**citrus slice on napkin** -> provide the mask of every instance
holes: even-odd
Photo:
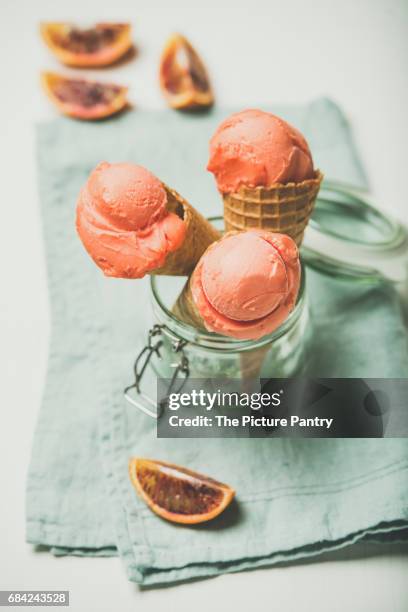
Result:
[[[163,518],[172,522],[186,524],[195,524],[211,520],[220,514],[230,504],[236,492],[227,485],[183,467],[165,462],[141,458],[131,458],[129,464],[129,472],[131,481],[139,495],[156,514]]]

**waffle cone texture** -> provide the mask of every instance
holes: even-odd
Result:
[[[269,188],[259,186],[253,188],[241,186],[237,192],[223,195],[225,231],[233,230],[242,231],[253,229],[261,229],[289,235],[299,247],[303,239],[305,229],[312,214],[323,176],[317,169],[314,178],[303,181],[299,183],[277,184]]]
[[[192,294],[191,287],[191,278],[186,283],[172,309],[172,313],[180,320],[201,331],[207,331],[203,321],[199,312],[195,305]]]
[[[191,273],[208,246],[220,238],[221,234],[192,206],[179,194],[174,190],[163,184],[167,194],[167,208],[169,212],[173,212],[183,219],[186,226],[186,235],[182,245],[176,251],[169,253],[163,266],[152,271],[152,273],[162,275],[183,276]]]

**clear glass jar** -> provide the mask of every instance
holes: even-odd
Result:
[[[177,277],[152,276],[150,282],[152,309],[151,325],[146,344],[138,356],[134,366],[135,382],[124,390],[128,401],[150,416],[157,417],[155,400],[141,391],[140,382],[149,362],[157,377],[169,379],[181,374],[195,378],[284,378],[303,373],[311,361],[310,341],[313,333],[306,295],[305,264],[324,273],[368,283],[391,282],[396,288],[403,287],[405,297],[407,275],[408,229],[380,211],[361,190],[346,185],[325,181],[320,191],[315,210],[302,246],[302,279],[297,304],[285,323],[272,334],[257,341],[241,341],[210,333],[204,333],[177,319],[172,312],[172,308],[183,288],[186,279]],[[223,219],[218,217],[209,220],[222,231]],[[128,392],[133,389],[143,401],[132,399]]]
[[[296,306],[285,322],[271,334],[256,341],[251,340],[243,341],[208,332],[203,332],[179,320],[171,311],[172,307],[186,282],[184,278],[164,276],[152,276],[150,280],[152,308],[154,324],[160,328],[161,344],[159,352],[152,355],[150,363],[159,378],[171,378],[180,362],[177,357],[178,348],[183,347],[183,355],[188,361],[189,377],[194,378],[231,378],[288,377],[301,372],[306,360],[306,355],[311,335],[311,323],[307,303],[305,287],[306,283],[305,269],[302,264],[301,286]]]

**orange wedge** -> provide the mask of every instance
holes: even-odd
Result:
[[[68,78],[58,74],[50,72],[44,72],[41,77],[42,83],[45,91],[50,99],[62,113],[78,119],[89,120],[96,120],[108,117],[119,112],[127,106],[127,88],[119,85],[97,82],[84,79]]]
[[[131,458],[129,464],[129,470],[130,478],[139,495],[156,514],[163,518],[172,522],[186,524],[195,524],[208,521],[219,515],[230,504],[236,492],[227,485],[183,467],[161,461],[139,458]]]
[[[201,59],[189,41],[180,34],[174,34],[168,40],[162,53],[159,73],[161,89],[169,105],[176,109],[193,109],[209,107],[213,104],[214,98],[207,71]]]
[[[82,29],[70,23],[61,22],[57,23],[47,22],[40,24],[40,31],[43,39],[49,48],[60,61],[68,66],[93,68],[107,66],[117,61],[129,50],[132,45],[130,24],[122,23],[99,23],[89,29]]]

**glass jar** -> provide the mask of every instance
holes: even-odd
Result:
[[[302,266],[301,285],[296,306],[284,323],[270,335],[265,336],[259,340],[238,340],[213,333],[200,331],[178,319],[171,310],[186,281],[178,277],[160,276],[152,276],[150,281],[153,318],[161,341],[160,349],[151,356],[150,363],[159,378],[172,378],[175,368],[181,364],[176,354],[182,348],[183,357],[187,360],[189,376],[193,378],[231,378],[288,377],[301,372],[305,359],[311,332],[311,326],[307,303],[305,287],[306,281],[304,265]]]
[[[396,288],[407,285],[408,232],[406,228],[374,206],[370,199],[359,190],[346,185],[325,181],[321,189],[302,249],[302,266],[301,285],[296,306],[285,322],[275,332],[256,341],[244,341],[198,330],[179,320],[172,312],[172,308],[181,292],[187,279],[178,277],[152,276],[150,282],[152,319],[146,345],[137,358],[134,366],[135,382],[124,390],[127,400],[151,416],[157,417],[155,400],[141,392],[140,382],[149,362],[157,377],[174,379],[180,375],[196,378],[282,378],[302,374],[310,360],[309,346],[312,335],[312,325],[307,304],[305,264],[329,275],[344,277],[366,283],[391,282]],[[212,218],[211,222],[222,231],[223,218]],[[129,390],[135,390],[143,402],[131,398]]]

